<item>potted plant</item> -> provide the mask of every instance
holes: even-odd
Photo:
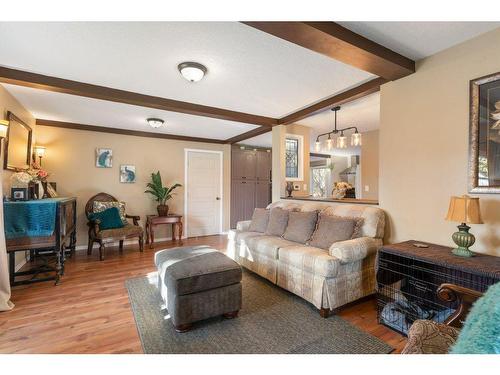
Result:
[[[173,192],[177,187],[181,187],[182,185],[177,183],[169,187],[163,185],[160,173],[159,171],[151,174],[151,182],[147,184],[147,188],[149,189],[144,192],[151,194],[158,203],[157,210],[159,216],[167,216],[169,208],[166,202],[172,198]]]

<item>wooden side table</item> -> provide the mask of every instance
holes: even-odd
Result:
[[[182,215],[170,214],[167,216],[151,215],[147,215],[146,226],[146,244],[149,244],[149,248],[153,248],[154,238],[154,230],[155,226],[165,224],[172,224],[172,238],[175,242],[176,238],[176,229],[177,227],[178,236],[179,240],[182,240],[183,230]]]

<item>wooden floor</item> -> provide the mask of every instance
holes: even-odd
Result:
[[[142,353],[140,341],[138,336],[124,283],[126,279],[145,275],[154,271],[153,256],[157,249],[178,246],[174,241],[155,244],[155,249],[147,249],[141,254],[135,246],[126,246],[122,254],[116,248],[107,250],[106,261],[98,261],[98,251],[88,257],[84,251],[78,251],[76,257],[67,261],[66,274],[63,278],[62,284],[56,287],[52,282],[41,283],[13,288],[12,299],[16,306],[12,311],[0,313],[0,353]],[[377,323],[376,318],[375,301],[371,299],[351,306],[337,313],[361,329],[385,341],[399,352],[405,344],[406,338]],[[184,240],[183,245],[207,244],[219,249],[225,249],[226,241],[224,236],[211,236]]]

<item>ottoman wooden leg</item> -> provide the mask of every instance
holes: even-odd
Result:
[[[192,327],[192,324],[182,324],[180,325],[174,326],[175,330],[179,333],[184,333],[190,331]]]
[[[331,310],[327,308],[321,308],[319,311],[321,317],[326,318],[328,318],[330,315]]]
[[[239,312],[239,310],[237,310],[235,311],[223,314],[223,317],[227,319],[231,319],[236,318]]]

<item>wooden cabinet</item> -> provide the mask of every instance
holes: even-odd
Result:
[[[269,181],[256,181],[255,184],[256,188],[255,189],[255,208],[265,208],[271,201],[271,182]]]
[[[257,162],[257,152],[252,150],[233,150],[232,157],[232,179],[252,179],[252,180],[256,178]]]
[[[266,150],[241,150],[238,146],[232,149],[232,166],[231,203],[231,228],[235,228],[237,222],[251,219],[253,212],[256,207],[265,208],[271,201],[271,172],[272,158],[271,153]]]
[[[257,166],[256,177],[259,180],[271,181],[272,157],[271,152],[257,152],[256,162]]]

